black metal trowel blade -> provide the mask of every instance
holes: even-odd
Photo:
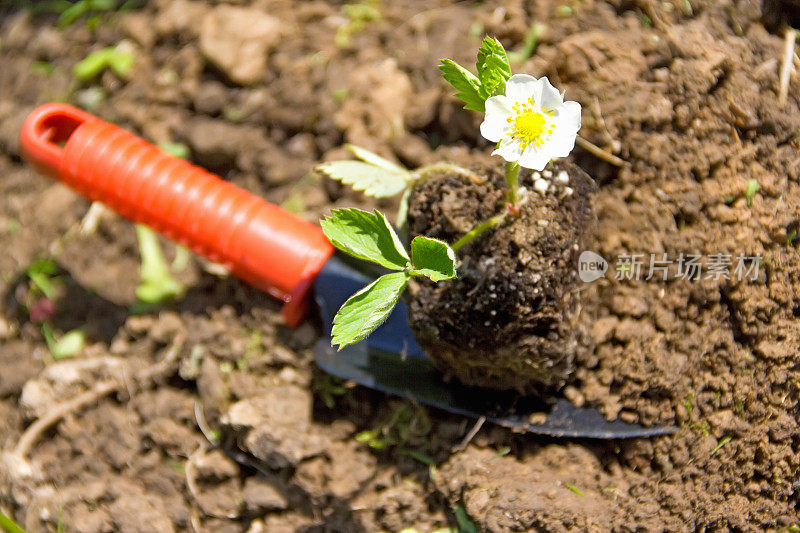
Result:
[[[364,341],[338,351],[330,345],[330,329],[336,312],[347,299],[374,279],[334,256],[328,262],[315,280],[315,296],[328,337],[318,342],[315,352],[317,364],[326,372],[371,388],[403,397],[456,414],[477,418],[484,417],[489,421],[504,426],[547,436],[603,439],[645,437],[668,434],[676,429],[668,427],[646,427],[617,420],[608,422],[598,410],[576,407],[565,399],[558,399],[554,405],[549,405],[538,398],[522,397],[514,393],[465,386],[455,381],[445,382],[415,340],[408,323],[406,306],[402,301],[398,304],[387,321]]]

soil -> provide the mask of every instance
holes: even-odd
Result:
[[[560,389],[574,372],[577,353],[586,351],[586,336],[577,328],[581,307],[577,260],[584,245],[583,235],[593,219],[589,201],[595,185],[585,172],[568,160],[561,160],[548,167],[545,174],[522,171],[518,181],[524,190],[519,213],[506,217],[498,227],[488,231],[459,250],[458,279],[438,283],[423,280],[412,287],[409,319],[418,341],[441,369],[466,384],[501,389],[513,389],[527,395]],[[464,175],[450,171],[427,176],[424,182],[414,188],[409,198],[408,225],[409,238],[424,235],[453,243],[478,224],[502,212],[506,204],[503,164],[495,162],[492,174],[477,170],[484,181],[477,183]],[[550,186],[544,193],[534,189],[534,179],[545,180]],[[556,179],[564,171],[567,181]]]
[[[351,22],[336,2],[152,0],[139,9],[102,16],[91,29],[85,19],[60,31],[53,16],[0,6],[0,272],[0,450],[0,509],[31,531],[398,531],[409,526],[424,532],[455,524],[456,508],[484,531],[795,531],[800,513],[800,413],[798,229],[800,222],[800,82],[792,76],[786,105],[777,103],[784,31],[764,28],[759,3],[740,0],[487,1],[476,4],[408,0],[378,4],[380,19],[368,21],[337,46],[337,30]],[[535,54],[514,66],[515,71],[545,76],[584,107],[582,136],[628,161],[622,169],[576,149],[575,162],[597,181],[596,222],[586,240],[611,263],[606,278],[585,286],[583,319],[596,348],[580,355],[565,396],[631,422],[675,424],[677,433],[654,439],[606,442],[541,439],[486,425],[464,444],[473,421],[423,408],[325,376],[313,366],[312,348],[320,329],[312,322],[292,331],[280,323],[278,303],[195,258],[179,276],[189,289],[184,299],[142,314],[132,314],[139,261],[133,226],[108,212],[80,230],[89,203],[35,173],[20,160],[17,136],[22,120],[35,105],[56,99],[76,103],[157,143],[183,142],[193,159],[235,183],[315,221],[332,207],[394,208],[393,202],[373,203],[309,172],[318,161],[343,158],[345,141],[359,144],[413,168],[445,159],[466,166],[492,148],[478,136],[479,117],[460,108],[434,67],[442,56],[471,65],[482,32],[497,36],[511,50],[519,50],[534,22],[547,25]],[[613,272],[621,254],[761,254],[757,280],[616,280]],[[66,294],[55,301],[50,320],[56,334],[81,326],[89,344],[78,357],[54,362],[39,328],[17,307],[29,287],[23,271],[41,256],[52,257],[65,272]],[[8,460],[23,431],[45,412],[110,379],[123,379],[124,386],[69,414],[35,442],[27,455],[32,469],[25,473]],[[124,41],[135,51],[135,65],[126,80],[107,72],[90,84],[75,83],[70,69],[91,51]],[[273,28],[271,17],[281,21],[280,41],[242,47],[242,19]],[[155,365],[175,349],[179,361],[152,381],[125,379]],[[749,200],[745,195],[751,178],[761,187]],[[212,53],[224,46],[242,60]]]

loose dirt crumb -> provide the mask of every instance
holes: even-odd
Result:
[[[800,85],[790,83],[786,107],[776,107],[783,40],[779,27],[764,29],[759,2],[739,0],[543,2],[381,2],[381,20],[367,23],[346,51],[335,46],[336,31],[347,21],[337,2],[279,0],[236,5],[279,20],[288,31],[254,68],[260,80],[244,86],[224,72],[237,64],[211,65],[200,51],[201,20],[224,2],[151,0],[141,9],[104,18],[93,31],[82,20],[64,30],[55,29],[55,17],[0,8],[0,288],[3,325],[0,340],[0,447],[11,450],[32,420],[18,401],[27,381],[41,379],[49,354],[39,328],[20,310],[25,268],[82,219],[90,205],[21,164],[17,136],[20,123],[35,105],[54,100],[77,103],[154,141],[187,143],[194,162],[208,161],[221,176],[315,221],[332,206],[376,206],[333,183],[305,175],[320,161],[335,159],[344,140],[353,140],[411,167],[446,160],[465,165],[492,148],[480,139],[478,114],[462,110],[434,67],[442,56],[471,65],[481,32],[497,36],[509,50],[520,51],[532,23],[547,25],[535,54],[513,69],[544,76],[584,106],[582,136],[630,163],[619,168],[578,149],[573,157],[598,183],[593,249],[613,264],[620,253],[761,253],[764,267],[755,282],[608,282],[591,284],[585,296],[597,303],[587,314],[597,348],[581,358],[570,398],[645,423],[677,423],[678,434],[657,439],[607,443],[565,442],[520,435],[486,424],[462,453],[452,454],[474,422],[431,410],[431,431],[412,448],[438,465],[435,470],[396,449],[374,450],[353,438],[387,420],[392,403],[386,396],[346,384],[323,382],[334,408],[312,384],[314,336],[281,327],[277,303],[236,281],[209,274],[194,260],[180,276],[189,294],[173,307],[131,317],[139,263],[134,228],[118,217],[103,218],[93,236],[74,235],[55,251],[69,281],[67,295],[56,303],[54,326],[59,333],[84,327],[93,350],[149,364],[182,331],[187,337],[181,368],[153,390],[124,390],[59,423],[29,453],[46,475],[40,482],[13,480],[0,468],[0,506],[30,531],[150,531],[367,531],[453,527],[452,505],[461,503],[481,530],[625,531],[780,530],[797,524],[800,507],[797,362],[800,274],[796,233],[800,222],[798,148]],[[276,437],[290,461],[279,469],[265,464],[220,421],[234,405],[262,396],[274,387],[290,390],[295,418],[270,412],[248,431]],[[185,446],[173,437],[210,446],[195,424],[194,403],[199,402],[226,458],[211,451],[209,477],[198,480],[199,495],[227,494],[231,516],[196,502],[187,487]],[[137,42],[135,75],[126,82],[107,72],[88,86],[77,86],[70,69],[87,54],[127,38]],[[792,13],[773,10],[797,2],[767,2],[772,22],[797,25]],[[238,141],[231,146],[210,137],[211,124]],[[274,501],[250,499],[253,484],[260,486]],[[761,185],[749,206],[745,194],[750,178]],[[565,3],[572,8],[569,16],[557,16]]]

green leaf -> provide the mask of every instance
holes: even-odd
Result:
[[[445,80],[457,91],[456,96],[466,104],[465,109],[481,112],[485,112],[485,98],[482,94],[482,87],[481,82],[475,75],[451,60],[447,59],[442,59],[439,69],[442,73]]]
[[[136,296],[140,301],[150,304],[159,304],[181,295],[184,290],[183,285],[171,275],[169,268],[163,254],[156,234],[148,227],[141,225],[136,225],[136,232],[142,261],[141,268],[141,283],[136,289]]]
[[[517,63],[522,63],[532,56],[536,51],[540,40],[547,30],[547,26],[542,23],[536,22],[530,28],[526,36],[522,49],[508,54],[510,62]]]
[[[82,16],[92,11],[107,11],[112,9],[116,6],[117,0],[81,0],[71,4],[66,2],[61,9],[57,4],[53,3],[53,7],[59,8],[56,10],[61,12],[56,24],[58,28],[62,29],[71,25]]]
[[[82,60],[75,64],[73,68],[73,76],[80,81],[85,82],[92,80],[103,72],[108,65],[109,57],[113,52],[113,48],[106,48],[91,53]]]
[[[6,531],[8,533],[25,533],[25,530],[15,522],[15,521],[1,513],[0,514],[0,530]]]
[[[73,3],[68,0],[41,0],[28,8],[33,15],[38,15],[44,13],[53,13],[60,14],[74,5]]]
[[[450,279],[456,276],[455,269],[455,253],[451,247],[442,241],[421,236],[417,236],[411,241],[411,246],[413,273],[426,276],[434,281],[441,281],[446,279]]]
[[[332,333],[332,345],[338,345],[340,349],[364,339],[382,324],[388,317],[406,286],[410,275],[406,272],[396,272],[381,276],[372,283],[355,294],[344,303],[334,318]]]
[[[759,182],[755,179],[750,179],[747,184],[746,193],[745,191],[746,204],[748,207],[752,207],[754,198],[757,193],[761,188]]]
[[[407,175],[411,175],[406,169],[368,150],[358,146],[346,143],[345,148],[354,154],[359,159],[365,162],[388,171]]]
[[[158,143],[158,147],[163,151],[178,158],[183,159],[188,159],[190,155],[190,149],[187,145],[182,143],[166,142]]]
[[[58,28],[62,29],[67,27],[74,23],[79,18],[91,10],[91,3],[87,0],[80,0],[64,10],[59,17],[56,24]]]
[[[333,210],[330,217],[321,221],[321,226],[329,241],[337,248],[354,257],[373,262],[393,270],[404,270],[410,261],[408,255],[394,230],[384,215],[376,210],[372,213],[352,208]]]
[[[126,78],[135,61],[135,56],[132,50],[122,49],[119,47],[108,47],[101,50],[94,51],[73,66],[73,76],[80,81],[85,82],[90,81],[102,73],[106,68],[110,68],[118,76],[122,78]]]
[[[34,285],[48,298],[52,300],[56,298],[57,287],[53,277],[57,270],[57,265],[52,259],[40,258],[33,261],[26,270],[26,274]]]
[[[108,55],[108,65],[114,73],[121,78],[126,78],[134,64],[135,60],[135,55],[132,50],[126,50],[115,48],[112,53]]]
[[[413,185],[405,189],[400,201],[396,221],[396,226],[401,230],[401,234],[405,234],[406,228],[410,197],[413,190]]]
[[[85,335],[83,331],[76,329],[68,332],[50,346],[50,351],[54,359],[57,360],[73,357],[77,355],[83,350],[85,343]]]
[[[317,169],[334,179],[341,181],[357,190],[363,191],[367,195],[379,198],[394,196],[404,190],[410,181],[410,173],[391,171],[374,165],[358,161],[337,161],[319,165]]]
[[[492,96],[505,93],[505,86],[507,81],[511,76],[511,69],[505,49],[499,41],[492,37],[486,36],[478,52],[478,58],[476,66],[479,79],[481,83],[481,94],[484,100]]]
[[[455,504],[452,509],[455,516],[459,531],[462,533],[478,533],[478,529],[475,523],[470,518],[463,506]]]
[[[572,484],[566,483],[565,482],[564,487],[571,491],[580,496],[584,496],[584,494],[575,486]]]

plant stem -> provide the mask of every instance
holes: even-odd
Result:
[[[439,173],[448,172],[459,174],[466,177],[475,183],[483,183],[485,178],[468,169],[446,162],[437,162],[417,169],[411,174],[415,177],[411,182],[423,181],[432,175]]]
[[[518,163],[514,162],[507,162],[505,168],[506,172],[507,194],[507,201],[512,206],[517,206],[518,200],[518,191],[519,187],[518,183],[519,169]]]
[[[0,531],[5,531],[9,533],[25,533],[25,531],[15,522],[11,519],[0,513]]]
[[[483,222],[468,232],[454,243],[451,248],[455,251],[457,251],[462,247],[470,242],[487,230],[496,226],[503,221],[509,211],[505,210],[503,212]]]

